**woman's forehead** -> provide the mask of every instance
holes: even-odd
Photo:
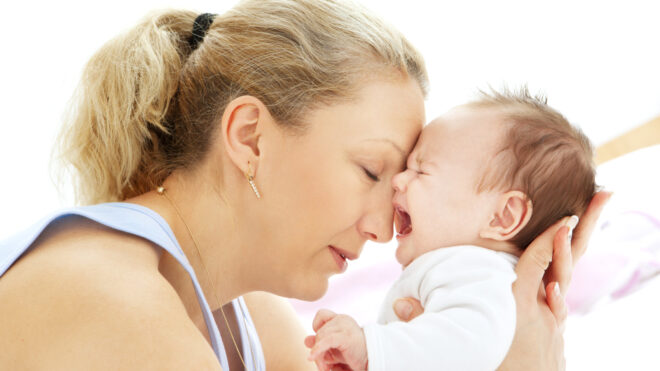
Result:
[[[360,111],[360,120],[364,125],[355,126],[368,139],[389,142],[396,148],[407,154],[412,150],[425,121],[425,109],[422,91],[417,82],[411,79],[398,79],[396,80],[374,81],[364,87],[358,99],[356,109]]]
[[[389,81],[372,81],[361,88],[353,100],[323,107],[312,111],[308,117],[309,129],[308,133],[323,140],[332,141],[339,141],[349,144],[382,144],[390,147],[398,153],[408,154],[412,149],[422,128],[425,119],[423,95],[418,85],[414,82],[407,80]]]

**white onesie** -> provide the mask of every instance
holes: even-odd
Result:
[[[511,286],[516,277],[514,268],[518,258],[513,255],[475,246],[455,246],[433,250],[422,255],[409,264],[389,291],[382,306],[377,323],[364,326],[368,355],[368,371],[435,370],[486,371],[495,370],[503,360],[512,342],[515,330],[516,306]],[[408,323],[400,322],[392,309],[394,300],[404,297],[413,297],[420,300],[425,312]]]

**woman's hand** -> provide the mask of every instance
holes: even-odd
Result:
[[[529,245],[521,257],[516,267],[517,279],[513,284],[513,291],[517,305],[516,331],[513,342],[504,361],[500,366],[499,370],[565,370],[563,335],[563,326],[567,312],[561,290],[556,281],[550,282],[546,287],[543,283],[543,277],[554,255],[567,252],[570,258],[570,245],[568,238],[571,229],[577,222],[576,218],[564,218],[535,239],[533,243]],[[555,250],[554,254],[552,247],[554,243]]]
[[[587,244],[601,211],[611,194],[599,191],[592,200],[575,231],[571,247],[571,225],[566,225],[571,218],[565,218],[548,229],[530,244],[520,258],[516,268],[517,278],[512,287],[517,304],[517,320],[515,336],[511,347],[499,370],[565,370],[563,334],[567,310],[563,294],[567,288],[570,281],[574,264],[586,251]]]
[[[395,313],[401,321],[406,322],[410,321],[424,312],[424,310],[419,300],[412,298],[403,298],[395,300],[393,307]]]
[[[613,193],[600,191],[592,199],[588,207],[573,234],[571,244],[558,246],[554,244],[553,257],[552,262],[544,277],[545,283],[558,282],[562,293],[566,292],[570,282],[574,266],[586,251],[589,239],[594,229],[603,208]]]

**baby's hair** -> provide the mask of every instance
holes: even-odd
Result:
[[[467,103],[469,107],[492,109],[503,118],[500,122],[506,126],[500,149],[492,160],[477,186],[478,192],[496,189],[510,190],[514,189],[524,192],[532,203],[532,216],[528,223],[510,242],[523,249],[541,233],[564,216],[575,215],[582,215],[596,191],[594,156],[593,146],[585,134],[577,127],[571,125],[565,117],[547,104],[547,98],[540,95],[532,96],[526,86],[516,91],[505,89],[498,91],[493,90],[489,92],[481,91],[477,100]]]

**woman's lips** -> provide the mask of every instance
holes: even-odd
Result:
[[[336,248],[332,246],[329,246],[329,249],[341,273],[345,272],[347,268],[347,263],[346,259],[347,259],[346,255]]]
[[[398,205],[395,208],[395,222],[397,233],[397,239],[404,238],[412,232],[412,227],[410,215]]]

